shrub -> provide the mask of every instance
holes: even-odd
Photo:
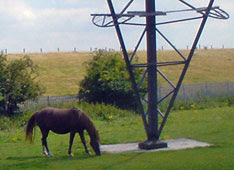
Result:
[[[120,53],[112,52],[96,52],[93,58],[90,62],[86,63],[86,75],[80,83],[80,88],[78,93],[84,101],[91,103],[100,103],[111,104],[116,106],[120,108],[131,109],[136,109],[137,105],[134,94],[126,67],[124,60],[122,58]],[[140,79],[142,74],[142,70],[138,69],[134,71],[134,75],[137,81]],[[142,85],[140,92],[141,95],[145,95],[146,90],[146,86]]]
[[[228,96],[220,97],[209,97],[196,99],[190,100],[176,100],[173,107],[173,110],[185,110],[202,109],[213,108],[218,107],[222,107],[227,106],[232,107],[234,103],[234,96],[232,95]],[[161,111],[165,112],[168,106],[168,100],[164,101],[165,102],[160,103],[159,108]]]
[[[0,131],[4,130],[8,130],[12,128],[13,127],[13,123],[10,119],[9,117],[0,117]]]
[[[29,99],[32,99],[42,94],[43,90],[35,80],[36,79],[38,75],[38,71],[37,66],[33,64],[32,60],[27,56],[21,59],[11,61],[7,61],[7,60],[6,56],[2,55],[0,55],[0,113],[4,113],[8,115],[12,115],[16,112],[18,108],[18,104],[20,104]]]

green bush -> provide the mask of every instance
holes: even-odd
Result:
[[[234,96],[232,95],[228,96],[220,97],[209,97],[191,100],[176,100],[173,107],[173,110],[186,110],[201,109],[214,108],[219,107],[223,107],[227,106],[232,107],[234,104]],[[164,112],[165,112],[168,106],[168,102],[169,102],[168,100],[161,103],[160,102],[159,109]]]
[[[230,96],[228,96],[227,101],[227,105],[230,106],[230,107],[234,105],[234,95]]]
[[[42,94],[43,90],[35,80],[36,79],[38,75],[38,71],[37,66],[33,64],[32,60],[27,56],[21,59],[9,61],[8,62],[6,56],[2,55],[0,55],[0,114],[5,113],[3,114],[12,115],[16,112],[18,108],[18,104],[20,104],[29,99],[32,99]]]
[[[78,104],[75,106],[73,106],[82,110],[86,113],[92,118],[96,120],[106,121],[110,121],[115,120],[119,118],[126,117],[130,117],[128,116],[134,115],[135,112],[128,110],[123,110],[116,107],[112,105],[96,104],[91,104],[83,102],[83,103]]]
[[[2,117],[4,116],[0,117],[0,131],[4,130],[8,130],[12,128],[13,127],[13,123],[10,119],[9,117]]]
[[[126,67],[126,65],[120,53],[112,52],[96,52],[93,58],[90,62],[86,63],[86,75],[80,83],[79,95],[80,95],[83,101],[91,103],[100,103],[111,104],[116,106],[120,108],[129,109],[136,109],[137,105],[134,94]],[[140,80],[142,74],[142,70],[138,69],[134,70],[134,74],[136,81]],[[143,84],[140,90],[140,93],[142,96],[145,95],[146,89],[145,83]]]

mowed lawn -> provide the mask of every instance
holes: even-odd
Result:
[[[159,169],[171,170],[176,169],[180,170],[184,169],[189,170],[193,169],[216,170],[234,170],[234,134],[234,107],[223,106],[214,108],[201,110],[197,109],[187,110],[173,111],[169,118],[161,138],[190,138],[214,144],[210,147],[190,149],[177,151],[164,151],[158,152],[136,153],[107,154],[105,153],[101,156],[89,156],[85,154],[83,147],[77,135],[73,145],[73,151],[75,157],[69,157],[67,154],[69,135],[57,135],[50,133],[48,140],[49,146],[55,157],[44,157],[41,152],[41,135],[37,127],[36,132],[35,143],[31,145],[24,141],[24,128],[16,129],[12,129],[9,131],[0,131],[0,170],[34,169],[53,170],[67,169],[65,170],[83,169],[81,170],[90,169],[122,169],[130,170],[128,169],[140,170],[144,169],[151,170]],[[112,121],[94,120],[94,122],[99,131],[102,143],[103,144],[129,142],[140,142],[146,139],[140,116],[132,114],[119,117],[114,117]]]
[[[43,96],[53,96],[64,95],[77,94],[79,87],[79,83],[85,75],[85,70],[84,63],[88,61],[92,58],[93,53],[87,52],[62,52],[58,53],[29,53],[25,55],[30,56],[33,61],[39,66],[40,71],[40,75],[38,81],[46,88],[46,92]],[[197,50],[192,60],[191,65],[185,78],[183,84],[200,84],[207,83],[226,82],[230,82],[234,80],[234,49],[214,49],[210,50]],[[173,82],[176,83],[181,72],[181,66],[170,66],[166,67],[161,67],[159,68],[162,72],[166,74],[169,79]],[[158,51],[158,61],[176,61],[182,59],[173,51]],[[144,64],[146,61],[146,51],[139,51],[137,54],[139,62]],[[8,58],[13,59],[22,57],[26,54],[8,54]],[[168,84],[160,78],[159,84],[161,87],[168,86]],[[181,52],[186,56],[189,52],[185,50]]]

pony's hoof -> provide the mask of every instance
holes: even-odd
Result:
[[[54,156],[50,151],[47,156],[52,157]]]
[[[48,156],[48,153],[44,151],[42,154],[45,156]]]
[[[74,157],[74,154],[70,153],[72,154],[69,154],[70,157]]]

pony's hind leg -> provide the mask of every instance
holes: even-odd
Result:
[[[84,136],[84,131],[81,131],[79,134],[82,142],[84,146],[85,150],[86,153],[90,155],[90,153],[86,145],[86,142]]]
[[[71,132],[70,134],[70,138],[69,145],[68,153],[71,157],[75,157],[74,156],[71,151],[72,146],[74,137],[75,136],[75,132]]]
[[[52,158],[53,154],[49,151],[48,145],[47,147],[47,142],[46,138],[48,137],[49,131],[50,130],[42,130],[41,128],[42,136],[42,146],[43,154],[46,156],[51,156]]]

